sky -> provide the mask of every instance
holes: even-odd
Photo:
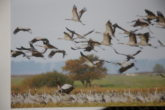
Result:
[[[16,51],[16,47],[29,47],[28,41],[29,43],[32,39],[36,37],[40,37],[47,38],[51,44],[60,49],[65,50],[68,55],[65,56],[65,58],[62,58],[62,54],[57,54],[51,58],[48,58],[48,54],[49,54],[51,50],[47,50],[47,51],[44,55],[46,60],[40,58],[32,57],[30,60],[37,62],[53,62],[66,61],[70,59],[80,58],[80,51],[82,51],[85,55],[92,54],[99,56],[100,59],[109,60],[107,61],[114,60],[123,60],[126,56],[118,55],[116,54],[111,47],[105,46],[100,46],[106,50],[103,50],[98,47],[94,48],[99,52],[85,52],[81,49],[82,50],[71,50],[71,47],[76,47],[72,42],[64,40],[60,40],[57,38],[63,38],[64,36],[63,32],[67,32],[66,27],[80,34],[84,34],[94,29],[96,31],[86,36],[87,39],[90,38],[94,39],[100,42],[103,40],[103,35],[94,33],[97,31],[101,32],[105,32],[105,25],[108,20],[110,20],[112,24],[116,23],[120,26],[127,30],[133,30],[141,28],[136,26],[136,28],[129,26],[133,24],[127,22],[138,19],[137,15],[146,15],[144,10],[147,9],[151,11],[157,15],[157,11],[161,11],[165,16],[165,1],[163,0],[156,1],[146,0],[125,0],[124,2],[111,0],[69,0],[67,3],[66,0],[11,0],[11,49]],[[148,46],[143,49],[141,53],[136,56],[136,60],[141,59],[155,60],[165,58],[165,48],[161,47],[157,49]],[[152,39],[148,42],[155,46],[159,46],[158,40],[165,44],[165,29],[156,28],[155,26],[150,26],[150,28],[154,33],[150,33],[151,37],[157,37]],[[140,49],[136,47],[132,47],[124,45],[120,45],[117,40],[113,38],[112,41],[113,47],[120,53],[129,54],[134,53]],[[72,18],[72,11],[73,5],[77,5],[77,9],[79,12],[82,8],[86,7],[87,11],[82,15],[81,19],[85,26],[78,22],[64,20],[67,18],[69,19]],[[18,27],[28,27],[32,29],[32,34],[25,32],[20,32],[15,35],[12,32]],[[123,32],[122,30],[116,29],[115,35],[120,41],[124,43],[128,42],[128,38],[124,38],[125,34],[118,34]],[[29,61],[29,60],[21,56],[15,58],[11,58],[11,61]],[[142,33],[149,32],[149,30],[144,28],[144,29],[137,31],[137,33]],[[42,42],[37,42],[33,45],[43,45]],[[36,47],[40,52],[44,49],[40,47]],[[137,38],[138,42],[141,40]]]

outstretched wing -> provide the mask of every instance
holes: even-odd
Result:
[[[87,11],[88,10],[84,7],[79,13],[79,21],[83,13]]]
[[[157,22],[165,22],[165,19],[163,14],[159,11],[157,11],[157,13],[158,17]]]
[[[33,44],[34,43],[38,41],[41,41],[46,42],[47,45],[49,42],[50,41],[46,38],[38,37],[36,37],[30,41],[29,40],[29,44]],[[31,46],[32,45],[30,45],[30,46]]]
[[[145,12],[149,15],[155,16],[156,15],[152,12],[146,9],[145,8]]]
[[[56,55],[57,51],[56,50],[52,50],[49,54],[48,57],[51,58],[54,56],[55,53]]]
[[[71,37],[69,34],[70,38],[74,38],[73,37],[75,33],[74,31],[69,29],[66,27],[67,30],[71,33],[72,33]]]
[[[115,53],[122,55],[127,56],[126,54],[119,53],[116,51],[117,50],[112,47],[114,49]]]
[[[165,77],[165,76],[161,74],[159,75],[162,76],[164,79]]]
[[[18,27],[14,30],[13,34],[17,34],[20,30]]]
[[[93,30],[91,31],[90,31],[87,33],[82,36],[85,36],[95,31]]]
[[[137,53],[131,54],[134,56],[140,53],[142,51],[140,50],[136,52]]]
[[[22,50],[22,48],[15,48],[18,50]]]
[[[81,56],[86,60],[86,62],[94,64],[93,63],[87,56],[86,56],[81,52],[80,51]]]
[[[159,39],[158,42],[162,45],[163,45]]]
[[[77,7],[74,5],[72,10],[73,18],[72,19],[78,20],[79,18],[77,11]]]
[[[119,70],[119,72],[120,74],[124,72],[134,66],[134,63],[131,63],[131,64],[125,67],[121,67]]]

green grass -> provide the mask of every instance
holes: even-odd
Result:
[[[121,88],[121,89],[130,87],[133,88],[152,88],[157,86],[158,87],[165,87],[165,78],[164,78],[160,76],[151,76],[145,75],[133,76],[117,75],[107,75],[106,77],[99,80],[94,80],[92,81],[92,85],[96,84],[97,85],[101,86],[99,87],[110,88]],[[27,76],[23,76],[19,77],[11,77],[11,85],[17,85],[17,86],[21,85],[22,82],[24,78],[29,77]],[[83,87],[82,83],[79,81],[75,81],[74,84],[75,87]]]
[[[165,78],[163,78],[160,76],[149,76],[145,75],[133,76],[117,75],[107,75],[106,77],[101,79],[102,80],[96,80],[92,81],[92,86],[93,84],[100,85],[102,87],[119,88],[129,88],[127,87],[136,88],[149,88],[157,86],[160,87],[165,87]],[[74,84],[75,87],[81,87],[83,86],[80,81],[75,81]]]
[[[21,85],[21,84],[24,79],[24,77],[13,77],[15,78],[11,78],[11,85]]]

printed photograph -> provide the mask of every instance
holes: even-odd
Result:
[[[165,0],[137,0],[139,1],[131,0],[116,1],[114,0],[33,0],[10,0],[11,16],[11,86],[11,91],[10,98],[11,108],[26,108],[49,107],[96,107],[119,106],[165,106],[165,7]]]

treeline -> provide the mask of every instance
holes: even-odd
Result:
[[[54,87],[58,86],[56,84],[57,81],[60,81],[61,84],[66,84],[64,83],[72,84],[74,83],[73,80],[71,80],[69,76],[65,74],[60,73],[56,71],[52,71],[54,72],[49,72],[36,75],[31,76],[23,80],[23,86],[32,88],[35,87],[37,88],[46,86],[49,87]]]

